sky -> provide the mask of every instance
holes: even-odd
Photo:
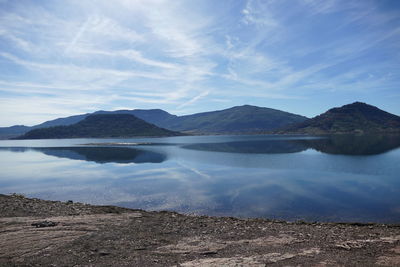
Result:
[[[313,117],[333,107],[359,101],[368,103],[400,116],[400,1],[394,0],[219,0],[92,0],[65,0],[61,1],[45,0],[0,0],[0,126],[9,126],[17,124],[32,125],[51,119],[100,110],[160,108],[177,115],[182,115],[227,108],[247,104],[273,108]]]

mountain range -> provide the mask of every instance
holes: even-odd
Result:
[[[160,132],[147,135],[175,135],[179,132],[194,134],[256,134],[260,133],[297,134],[333,134],[376,133],[400,133],[400,117],[382,110],[374,106],[359,102],[355,102],[341,107],[333,108],[322,114],[310,119],[303,116],[274,109],[248,105],[238,106],[222,110],[192,114],[193,115],[177,116],[160,109],[153,109],[145,110],[141,109],[109,111],[97,111],[93,113],[82,114],[48,121],[31,127],[20,125],[0,128],[0,138],[7,138],[19,136],[29,132],[32,138],[31,131],[36,135],[43,132],[37,130],[50,127],[68,126],[79,125],[74,130],[80,129],[82,121],[95,115],[111,115],[122,114],[129,115],[152,125],[175,133]],[[113,132],[108,132],[106,137],[116,136],[117,130]],[[144,135],[140,133],[129,132],[129,136]],[[55,129],[61,132],[61,127]]]
[[[217,111],[206,112],[182,116],[177,116],[160,109],[154,109],[144,110],[140,109],[128,110],[106,111],[99,111],[92,113],[82,114],[48,121],[31,127],[18,125],[19,126],[5,127],[0,128],[0,138],[12,138],[26,133],[31,130],[56,126],[68,126],[79,122],[91,115],[108,114],[126,114],[133,115],[147,122],[169,130],[197,134],[235,134],[258,133],[274,130],[287,125],[304,121],[307,119],[306,117],[274,109],[245,105]]]

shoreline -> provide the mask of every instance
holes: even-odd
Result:
[[[291,222],[263,219],[185,215],[168,211],[148,211],[109,206],[97,206],[79,203],[41,200],[29,198],[19,195],[0,195],[0,266],[185,266],[262,266],[266,265],[279,266],[285,265],[298,266],[400,266],[400,224],[394,224],[331,222]]]

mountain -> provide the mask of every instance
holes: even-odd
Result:
[[[322,114],[313,118],[297,124],[289,126],[276,132],[279,133],[317,134],[327,134],[378,133],[400,133],[400,117],[382,110],[374,106],[359,102],[354,102],[354,103],[342,106],[343,107],[333,108]]]
[[[48,121],[31,127],[25,126],[20,126],[10,134],[9,129],[17,126],[0,128],[0,138],[7,138],[21,135],[31,130],[56,126],[66,126],[71,125],[83,120],[87,117],[94,114],[128,114],[133,115],[147,122],[163,128],[175,131],[181,131],[202,134],[242,133],[254,133],[263,132],[276,129],[291,124],[301,122],[308,118],[274,109],[245,105],[243,106],[238,106],[223,110],[193,114],[191,115],[179,116],[173,115],[161,109],[154,109],[144,110],[140,109],[130,110],[104,111],[99,111],[92,113],[82,114]]]
[[[34,129],[17,138],[18,139],[45,139],[68,138],[93,138],[116,137],[152,136],[174,136],[181,135],[180,133],[167,130],[148,123],[130,114],[97,114],[88,116],[84,119],[74,124],[66,126],[58,126],[46,128]]]
[[[259,133],[279,128],[291,124],[301,122],[307,119],[306,117],[270,108],[266,108],[248,105],[243,105],[217,111],[207,112],[177,117],[172,119],[168,119],[160,122],[158,126],[177,131],[204,134],[227,134],[232,133],[236,134],[255,133]]]

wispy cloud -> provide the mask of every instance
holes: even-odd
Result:
[[[206,92],[203,92],[184,103],[178,106],[178,110],[179,109],[186,106],[194,103],[200,99],[208,95],[209,93],[209,91],[204,91]]]
[[[125,50],[114,51],[106,50],[101,50],[81,48],[76,48],[72,49],[68,49],[75,54],[70,56],[77,56],[77,57],[86,55],[89,56],[97,55],[98,56],[115,57],[122,58],[134,61],[148,66],[161,68],[179,70],[185,66],[183,66],[178,64],[172,63],[151,59],[144,57],[142,53],[139,51],[131,49]]]

